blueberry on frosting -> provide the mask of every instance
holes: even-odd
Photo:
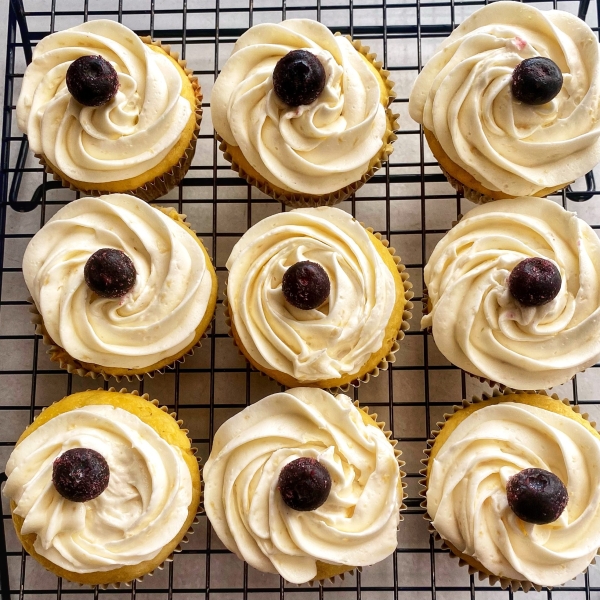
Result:
[[[92,254],[84,267],[84,276],[86,283],[91,290],[100,296],[107,298],[118,298],[124,296],[134,287],[136,278],[136,269],[131,259],[123,251],[112,248],[102,248]]]
[[[513,297],[525,306],[539,306],[549,303],[557,296],[561,288],[562,282],[560,273],[554,262],[538,257],[524,259],[519,262],[508,277],[508,288]]]
[[[563,81],[562,73],[554,61],[545,57],[534,57],[523,60],[513,71],[511,89],[513,96],[518,100],[529,105],[539,105],[547,103],[557,96],[562,87]]]
[[[117,93],[119,86],[118,74],[112,65],[100,55],[87,55],[74,60],[68,68],[66,76],[66,85],[72,96],[82,105],[92,107],[100,106],[109,102]]]
[[[317,308],[324,304],[330,293],[330,281],[326,271],[320,264],[310,261],[301,261],[291,266],[285,273],[282,280],[282,291],[286,301],[295,307],[304,310],[309,310]]]
[[[507,484],[507,497],[510,508],[523,521],[539,525],[549,524],[557,520],[566,508],[568,501],[568,494],[566,486],[554,473],[538,468],[529,468],[521,471],[510,478]]]
[[[323,91],[326,81],[326,75],[322,64],[314,54],[305,50],[293,50],[278,61],[273,72],[273,84],[275,92],[282,101],[292,107],[311,104]]]
[[[66,499],[75,502],[87,502],[99,496],[107,488],[110,477],[109,467],[104,457],[96,451],[86,448],[73,448],[65,452],[53,461],[52,480],[57,491]]]
[[[301,457],[285,465],[281,471],[278,483],[278,488],[285,504],[296,511],[310,511],[315,510],[324,504],[328,497],[331,490],[332,481],[328,469],[317,460],[309,457]]]

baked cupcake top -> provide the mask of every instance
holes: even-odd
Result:
[[[26,70],[17,106],[18,127],[28,136],[29,144],[34,153],[43,155],[66,176],[76,181],[102,183],[131,179],[148,171],[160,163],[179,140],[192,113],[190,102],[182,96],[182,73],[168,56],[152,50],[130,29],[114,21],[96,20],[44,37],[33,50],[33,60]],[[84,106],[74,99],[66,86],[66,73],[72,62],[80,57],[99,55],[109,61],[118,74],[119,88],[112,100],[100,106]]]
[[[159,210],[136,198],[125,194],[114,194],[73,201],[57,212],[29,243],[23,258],[23,275],[47,330],[54,343],[64,348],[74,359],[103,366],[134,369],[148,367],[177,354],[192,343],[198,326],[205,315],[213,288],[212,268],[194,233]],[[123,251],[132,261],[136,271],[135,285],[126,295],[115,298],[102,297],[91,291],[85,280],[84,269],[91,256],[101,248],[112,248]]]
[[[535,198],[518,198],[501,200],[474,208],[437,244],[424,270],[424,278],[429,296],[429,312],[422,320],[422,328],[431,327],[436,344],[447,359],[467,372],[516,389],[544,389],[564,383],[580,371],[591,366],[600,359],[600,241],[589,225],[551,200]],[[513,296],[509,287],[509,277],[522,260],[539,257],[551,262],[560,274],[558,294],[550,301],[540,306],[525,306]]]
[[[227,547],[252,566],[264,572],[278,573],[291,583],[302,583],[315,579],[318,561],[352,567],[372,564],[385,558],[396,549],[401,491],[399,466],[389,439],[372,421],[366,421],[347,395],[334,396],[320,389],[295,388],[263,399],[229,419],[216,433],[210,457],[203,470],[205,510],[218,536]],[[325,503],[315,510],[294,510],[285,503],[279,490],[280,473],[285,466],[302,457],[316,459],[330,473],[331,488]]]
[[[262,177],[285,190],[316,195],[328,194],[358,180],[366,173],[370,161],[380,150],[387,124],[380,81],[374,69],[345,37],[333,35],[329,29],[318,22],[306,19],[291,19],[278,24],[260,24],[251,28],[238,39],[212,90],[211,113],[215,130],[228,144],[239,147],[245,158]],[[324,68],[326,78],[324,90],[311,104],[293,107],[282,102],[274,91],[273,72],[278,61],[292,50],[307,50],[316,56]]]
[[[108,571],[154,558],[180,531],[188,517],[188,511],[192,498],[192,482],[189,470],[178,447],[168,443],[152,428],[135,415],[121,408],[105,404],[87,406],[59,414],[40,426],[17,445],[9,458],[6,469],[8,477],[3,493],[15,504],[13,512],[24,519],[20,534],[36,534],[34,548],[38,554],[70,572],[87,573]],[[110,469],[108,485],[100,495],[86,502],[69,501],[59,493],[53,482],[53,466],[55,459],[74,448],[86,448],[101,454]]]
[[[427,511],[437,532],[462,553],[473,557],[496,576],[548,586],[560,585],[582,573],[595,556],[600,545],[600,439],[579,421],[547,409],[519,402],[502,402],[486,406],[470,414],[452,431],[430,463],[427,496]],[[536,525],[520,520],[509,506],[506,489],[508,480],[521,470],[531,468],[543,469],[556,475],[567,487],[568,504],[557,520],[545,525]]]
[[[533,195],[543,189],[565,185],[588,172],[600,161],[600,114],[598,89],[600,85],[599,47],[596,35],[583,21],[572,15],[558,10],[540,11],[531,5],[512,2],[494,2],[473,13],[442,43],[418,76],[410,96],[409,109],[412,118],[433,133],[448,157],[490,190],[501,191],[513,196]],[[511,88],[513,70],[525,59],[541,55],[554,61],[562,73],[563,83],[560,93],[551,101],[540,105],[527,105],[513,98]]]
[[[396,301],[396,290],[394,277],[361,224],[342,210],[330,207],[319,207],[293,210],[268,217],[249,229],[234,247],[226,265],[229,271],[227,295],[236,333],[252,360],[264,368],[277,370],[305,382],[333,379],[357,372],[373,353],[381,349],[386,328]],[[330,294],[323,306],[310,310],[299,309],[287,302],[282,291],[283,276],[292,265],[308,260],[321,265],[330,280]]]

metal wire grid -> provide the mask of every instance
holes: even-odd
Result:
[[[395,107],[402,117],[396,151],[388,165],[342,207],[386,234],[402,255],[416,290],[414,317],[395,366],[351,394],[377,410],[398,438],[408,464],[409,496],[395,556],[363,572],[321,588],[289,586],[275,576],[261,575],[226,552],[201,514],[192,542],[160,573],[127,589],[84,589],[48,575],[22,550],[11,525],[9,508],[3,499],[4,528],[0,530],[0,582],[2,598],[95,598],[106,594],[135,598],[303,600],[328,598],[332,600],[451,599],[516,598],[520,596],[476,580],[449,558],[427,534],[417,486],[420,456],[431,428],[451,404],[487,389],[454,368],[438,355],[432,340],[418,329],[422,271],[428,253],[458,215],[471,207],[448,186],[428,151],[420,129],[406,127],[407,80],[416,76],[424,61],[424,46],[448,35],[462,15],[485,3],[480,0],[421,1],[351,0],[164,0],[30,0],[24,9],[20,0],[9,0],[7,54],[3,117],[0,231],[0,387],[0,457],[6,460],[19,434],[45,404],[95,384],[59,370],[46,357],[40,338],[32,333],[27,316],[27,291],[22,282],[20,261],[27,242],[57,209],[78,196],[50,181],[30,157],[14,122],[15,105],[29,50],[23,27],[33,45],[50,32],[93,18],[116,18],[142,35],[149,34],[174,46],[196,67],[205,95],[205,113],[195,161],[182,185],[158,203],[188,214],[216,263],[222,291],[225,277],[224,263],[233,244],[254,222],[283,208],[238,178],[221,158],[210,123],[209,96],[211,85],[228,54],[227,48],[252,24],[302,16],[317,19],[372,46],[398,83]],[[170,374],[123,386],[112,380],[103,385],[146,391],[174,409],[183,417],[204,460],[208,456],[212,437],[221,422],[245,406],[280,388],[249,369],[230,342],[220,306],[215,323],[200,352]],[[600,579],[593,571],[558,590],[529,594],[549,599],[600,598]],[[558,391],[594,411],[600,403],[595,382],[600,369],[591,369]],[[537,2],[541,8],[558,7],[587,15],[589,0],[558,2]],[[391,58],[393,45],[396,51],[411,43],[417,52],[408,64]],[[588,177],[588,195],[572,195],[571,200],[584,201],[599,194]],[[595,1],[596,13],[587,20],[596,25],[600,19],[600,5]],[[555,199],[574,210],[565,193]],[[588,221],[595,211],[584,211]],[[600,230],[600,212],[594,224]]]

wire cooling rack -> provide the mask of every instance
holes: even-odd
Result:
[[[1,159],[0,268],[0,464],[4,465],[20,433],[42,408],[69,393],[103,384],[64,373],[48,360],[41,339],[33,334],[21,268],[22,255],[30,238],[62,205],[78,197],[47,177],[33,158],[16,126],[15,106],[32,46],[48,34],[96,18],[118,19],[141,35],[151,35],[176,48],[198,75],[204,94],[204,117],[194,164],[180,187],[158,202],[186,213],[215,261],[223,291],[226,260],[233,245],[249,226],[283,208],[237,177],[220,155],[212,128],[209,103],[212,84],[236,40],[250,25],[296,17],[313,18],[370,46],[391,72],[398,96],[393,106],[400,115],[399,137],[389,164],[342,207],[386,235],[408,268],[416,295],[411,328],[391,369],[350,393],[376,410],[397,437],[407,463],[408,500],[395,555],[354,575],[317,588],[289,586],[276,576],[257,573],[222,547],[203,515],[182,552],[162,570],[127,589],[85,589],[50,575],[23,552],[13,529],[8,504],[3,498],[4,528],[0,528],[0,582],[2,598],[96,598],[105,594],[125,598],[197,600],[295,600],[484,599],[518,598],[522,596],[470,577],[428,534],[418,494],[419,462],[430,430],[451,405],[488,389],[450,365],[437,351],[431,338],[419,331],[422,267],[433,247],[458,215],[471,207],[445,181],[416,124],[407,115],[408,94],[420,68],[432,54],[439,41],[484,1],[332,0],[27,0],[0,2],[0,16],[8,19]],[[200,351],[170,373],[123,386],[112,380],[103,385],[149,393],[179,412],[204,460],[208,457],[212,436],[222,422],[247,405],[279,389],[277,385],[249,369],[232,344],[219,305],[216,322]],[[568,192],[552,197],[600,230],[600,210],[592,174]],[[591,368],[556,391],[600,417],[600,369]],[[530,592],[528,598],[600,599],[600,570],[595,568],[555,591]],[[597,0],[535,2],[541,9],[560,8],[581,16],[597,31],[600,9]]]

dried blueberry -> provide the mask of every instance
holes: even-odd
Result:
[[[90,289],[101,297],[110,298],[119,298],[128,293],[135,286],[136,272],[134,264],[128,256],[120,250],[109,248],[101,248],[90,256],[84,268],[84,276],[86,283]]]
[[[525,522],[542,525],[556,521],[561,515],[568,503],[568,493],[565,485],[558,477],[551,472],[537,468],[528,468],[517,473],[508,480],[507,487],[507,497],[509,506],[518,517]]]
[[[93,450],[85,448],[74,448],[67,451],[54,460],[52,480],[57,491],[66,499],[75,502],[84,502],[92,500],[100,495],[108,486],[110,475],[108,464],[101,454]]]
[[[554,262],[538,257],[525,259],[516,265],[508,278],[508,288],[513,297],[526,306],[538,306],[546,304],[555,298],[560,291],[562,282],[560,273]]]
[[[82,105],[96,107],[107,103],[115,96],[119,87],[119,81],[117,72],[111,64],[101,56],[86,56],[74,60],[68,68],[66,76],[66,85],[72,96]]]
[[[278,484],[278,488],[285,504],[296,511],[312,511],[321,506],[328,498],[331,488],[331,478],[327,469],[314,458],[303,457],[292,461],[283,467],[280,473]]]
[[[275,92],[282,101],[290,106],[295,107],[312,103],[321,93],[325,87],[326,77],[325,71],[319,59],[311,52],[304,50],[295,50],[290,52],[278,61],[273,72],[273,83]]]
[[[309,310],[320,307],[327,299],[330,293],[330,281],[326,272],[320,264],[309,261],[304,261],[293,264],[285,273],[282,280],[282,290],[284,297],[289,303],[297,308],[304,310]]]
[[[563,82],[562,74],[558,66],[551,59],[543,57],[534,57],[523,60],[513,71],[511,88],[513,96],[518,100],[529,105],[540,105],[549,102],[560,92]]]

